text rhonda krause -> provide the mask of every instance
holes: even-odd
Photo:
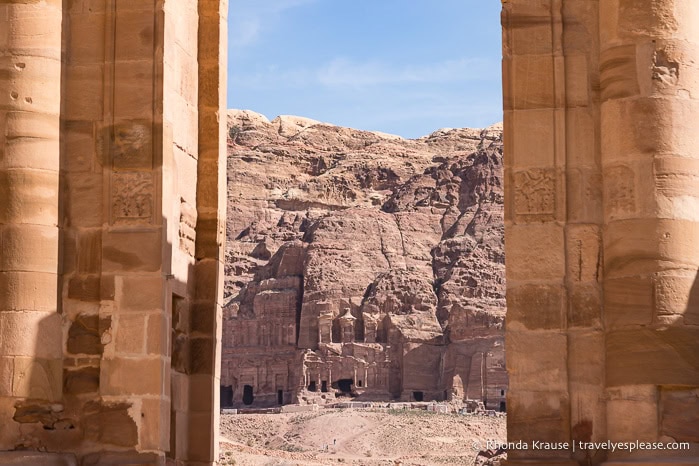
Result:
[[[616,451],[655,450],[689,450],[690,446],[689,442],[669,442],[671,443],[634,441],[628,442],[616,442],[612,441],[592,442],[577,441],[573,442],[554,442],[536,441],[526,442],[522,441],[512,442],[502,442],[495,440],[488,440],[485,448],[495,450],[501,448],[510,450],[608,450],[612,452]]]

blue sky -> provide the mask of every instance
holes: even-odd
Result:
[[[228,108],[250,109],[264,114],[271,119],[280,114],[298,115],[353,128],[382,131],[412,138],[423,136],[443,127],[483,127],[502,120],[501,78],[500,73],[501,42],[499,14],[502,2],[495,0],[230,0]]]

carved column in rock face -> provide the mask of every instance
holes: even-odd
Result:
[[[16,400],[29,399],[55,402],[61,399],[62,367],[61,320],[57,310],[58,239],[59,129],[61,66],[61,1],[0,0],[0,327],[3,331],[0,335],[0,397],[13,401],[1,403],[12,410]],[[8,427],[14,412],[3,412],[1,424]],[[0,450],[9,447],[3,443]]]
[[[606,336],[606,373],[608,433],[610,439],[653,441],[672,439],[697,442],[696,427],[699,422],[699,404],[695,401],[699,382],[699,285],[697,281],[699,262],[699,135],[697,128],[699,116],[699,6],[695,0],[612,0],[600,2],[601,74],[601,121],[605,224],[604,247],[604,305]],[[631,457],[651,457],[681,453],[654,450],[637,452]],[[609,453],[611,459],[627,456],[626,452]]]

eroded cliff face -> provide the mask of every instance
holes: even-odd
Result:
[[[222,383],[223,405],[257,405],[334,400],[333,394],[354,396],[361,399],[444,400],[483,399],[490,408],[503,408],[506,385],[503,344],[505,301],[503,231],[502,128],[441,130],[416,140],[334,126],[298,117],[281,116],[272,121],[251,111],[229,111],[227,252]]]

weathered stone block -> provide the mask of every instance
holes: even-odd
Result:
[[[135,11],[126,4],[120,4],[116,25],[117,30],[130,31],[128,34],[120,34],[116,35],[115,46],[115,60],[132,62],[138,60],[152,61],[154,58],[154,23],[152,14],[146,14],[142,11]],[[148,8],[152,9],[153,5],[141,5],[138,9]]]
[[[695,274],[691,273],[683,273],[683,271],[679,271],[658,274],[653,282],[653,295],[655,307],[655,316],[681,315],[688,311],[690,303],[692,300],[693,289],[696,278]]]
[[[214,432],[212,424],[212,413],[189,413],[188,420],[188,430],[187,442],[189,459],[196,461],[207,461],[211,458],[214,438],[213,439]]]
[[[605,276],[610,277],[651,274],[658,271],[658,262],[663,261],[668,264],[672,264],[673,268],[694,268],[699,267],[699,242],[695,241],[699,234],[699,222],[667,219],[634,219],[610,222],[607,226],[604,237],[604,246]]]
[[[56,293],[58,279],[55,273],[19,272],[0,272],[0,289],[4,291],[0,295],[0,309],[7,311],[40,311],[55,312],[57,308]],[[36,291],[41,289],[41,293]]]
[[[121,313],[116,316],[114,333],[116,334],[115,339],[115,352],[122,354],[143,354],[145,350],[145,334],[148,315],[139,313]]]
[[[527,110],[517,110],[512,113],[512,126],[509,137],[512,141],[514,154],[518,154],[510,166],[514,169],[550,168],[554,167],[554,144],[555,140],[554,113],[552,109],[531,109]]]
[[[531,280],[551,280],[562,279],[565,273],[565,249],[564,232],[563,228],[556,224],[513,225],[506,228],[507,241],[505,245],[508,264],[506,271],[508,281]]]
[[[543,56],[552,52],[552,47],[551,38],[552,32],[552,26],[549,18],[545,14],[528,16],[520,15],[513,15],[506,18],[510,23],[508,30],[504,32],[503,51],[503,56],[519,56],[534,55]]]
[[[35,112],[16,111],[4,113],[5,133],[0,140],[4,142],[4,157],[0,162],[0,167],[5,169],[18,168],[31,168],[41,167],[46,170],[58,172],[60,159],[55,153],[59,148],[59,133],[58,116],[53,114],[44,114]],[[36,65],[41,66],[38,62]]]
[[[61,400],[62,384],[62,361],[59,359],[39,359],[28,357],[14,357],[13,390],[13,397],[29,398],[38,400],[57,401]]]
[[[109,328],[111,322],[106,319],[100,319],[98,315],[93,315],[79,314],[72,323],[68,331],[67,348],[68,352],[74,354],[102,354],[103,350],[101,339],[102,332]]]
[[[603,215],[602,202],[602,176],[599,170],[593,169],[570,169],[566,172],[568,216],[570,222],[580,222],[601,224]]]
[[[524,285],[509,288],[507,294],[507,325],[524,325],[528,330],[543,329],[560,329],[565,327],[565,319],[566,315],[565,308],[566,298],[565,291],[561,285]]]
[[[102,300],[114,300],[116,295],[116,279],[115,275],[107,274],[102,274],[100,278],[101,285],[100,294]]]
[[[152,86],[154,69],[152,61],[129,61],[115,64],[115,94],[118,98],[115,102],[115,116],[117,120],[146,120],[153,116],[153,91]],[[149,161],[152,163],[152,153]]]
[[[158,313],[148,315],[146,341],[146,352],[149,354],[167,354],[169,347],[169,340],[171,331],[168,317],[163,313]]]
[[[212,374],[216,371],[213,365],[214,359],[214,342],[212,338],[209,337],[205,338],[191,338],[189,343],[190,349],[190,366],[193,374]]]
[[[601,327],[602,309],[602,304],[601,299],[602,295],[601,286],[594,284],[576,284],[569,287],[568,302],[568,327],[593,327],[597,328]]]
[[[100,371],[98,367],[86,367],[72,370],[64,369],[63,374],[63,389],[65,394],[74,395],[89,393],[95,393],[99,391],[100,383]]]
[[[3,337],[0,341],[0,351],[2,355],[30,356],[49,359],[62,357],[61,316],[54,312],[30,312],[0,312],[0,327],[3,333]]]
[[[190,326],[191,332],[195,332],[204,335],[212,335],[214,332],[216,321],[216,307],[215,303],[199,302],[191,305],[190,322]],[[296,301],[289,301],[290,305],[295,305]]]
[[[121,280],[121,291],[118,296],[119,309],[122,311],[152,311],[164,309],[164,279],[159,275],[151,275],[147,276],[139,275],[126,275]]]
[[[178,457],[186,457],[189,449],[188,443],[189,429],[189,411],[176,411],[172,413],[171,422],[171,428],[176,434],[171,438],[170,451],[175,451]]]
[[[8,139],[28,138],[40,140],[53,141],[54,144],[58,142],[60,133],[60,126],[56,126],[59,122],[56,114],[36,112],[20,112],[8,111],[3,115],[6,126],[6,133],[2,136]],[[32,157],[24,160],[20,159],[9,161],[4,159],[2,168],[24,168],[43,167],[47,170],[55,171],[59,171],[59,160],[55,160],[55,151],[51,155],[47,154],[38,154],[28,153]],[[43,61],[39,60],[35,64],[44,65]],[[25,68],[30,65],[24,62]],[[51,63],[50,67],[55,65]],[[59,146],[52,146],[56,148]]]
[[[67,178],[66,187],[66,203],[67,215],[70,220],[71,226],[90,227],[101,227],[104,220],[103,212],[104,208],[101,200],[103,196],[103,175],[100,173],[77,173]]]
[[[78,273],[100,273],[101,267],[102,233],[100,228],[93,230],[82,230],[77,233],[77,256],[78,254],[77,269]]]
[[[0,257],[0,270],[7,271],[27,271],[49,273],[57,273],[56,266],[58,262],[58,230],[55,226],[30,224],[16,225],[9,225],[0,227],[0,239],[2,246],[2,253]]]
[[[677,16],[677,12],[674,7],[674,2],[662,3],[658,4],[652,0],[619,0],[617,5],[618,11],[618,19],[619,37],[629,40],[644,38],[650,36],[660,36],[668,34],[673,34],[676,30],[679,19]]]
[[[51,220],[58,217],[58,178],[55,172],[32,170],[24,170],[16,169],[14,170],[0,171],[0,197],[3,201],[0,205],[0,224],[19,223],[40,224],[50,224]]]
[[[142,399],[141,422],[139,432],[139,446],[144,449],[149,450],[167,450],[170,438],[169,434],[170,418],[170,404],[166,400],[158,399]]]
[[[70,299],[74,299],[82,301],[99,301],[101,296],[101,286],[100,277],[97,275],[82,275],[71,278],[68,282],[68,292],[67,297]]]
[[[194,374],[189,376],[188,392],[189,410],[193,412],[201,412],[205,413],[209,411],[213,401],[213,385],[215,382],[214,378],[210,375],[206,374]]]
[[[175,411],[186,411],[188,408],[190,399],[189,392],[189,376],[175,371],[171,372],[171,391],[172,409]],[[203,376],[195,376],[199,378]]]
[[[219,274],[219,270],[221,263],[215,259],[205,259],[197,261],[197,262],[193,269],[195,284],[195,291],[197,300],[209,301],[214,303],[217,297],[217,289]]]
[[[602,105],[601,122],[601,142],[605,154],[604,163],[627,161],[640,155],[669,154],[675,156],[694,157],[694,149],[699,143],[699,136],[692,130],[691,121],[695,120],[699,114],[699,103],[691,99],[679,99],[664,97],[643,99],[620,99],[606,102]],[[625,115],[644,115],[640,118],[629,118]]]
[[[222,245],[221,224],[219,217],[212,217],[211,214],[205,215],[199,211],[197,222],[196,251],[196,259],[202,259],[207,258],[218,259]]]
[[[15,77],[12,81],[12,91],[4,93],[2,97],[3,105],[6,110],[33,113],[43,113],[56,115],[57,107],[60,97],[58,92],[53,92],[54,88],[46,83],[60,75],[60,61],[53,58],[47,57],[44,48],[44,53],[37,53],[32,56],[22,55],[22,62],[25,66],[19,70],[13,66],[2,74],[8,77]],[[17,141],[16,146],[24,146],[33,142],[26,141]],[[17,54],[22,53],[18,49]],[[21,78],[17,75],[21,73]]]
[[[101,392],[105,395],[160,395],[163,390],[163,364],[160,357],[145,357],[140,359],[128,359],[124,358],[104,359],[101,364],[101,374],[102,388]]]
[[[88,10],[79,10],[74,6],[73,12],[68,23],[70,28],[70,40],[68,60],[71,65],[76,65],[103,64],[105,56],[105,21],[104,6],[98,9],[98,2],[92,2]],[[75,4],[79,2],[71,2]]]
[[[699,386],[699,373],[696,369],[699,365],[699,354],[696,350],[696,342],[699,337],[699,330],[695,327],[642,328],[609,331],[606,340],[607,370],[606,381],[608,387],[638,384],[681,385]]]
[[[5,377],[0,378],[0,397],[11,397],[13,392],[12,387],[12,376],[14,369],[14,358],[10,357],[0,357],[0,374],[5,374]]]
[[[532,441],[565,442],[570,440],[569,407],[569,401],[566,393],[553,390],[543,391],[530,391],[522,387],[515,392],[511,390],[508,394],[508,412],[516,413],[516,416],[508,416],[507,424],[508,442],[516,442],[520,440],[529,444],[530,450],[508,450],[508,458],[513,459],[532,457],[537,458],[554,457],[562,455],[567,456],[570,452],[544,451],[531,450]]]
[[[699,443],[699,388],[682,388],[662,387],[660,393],[660,434],[671,437],[678,442],[690,442]]]
[[[658,429],[658,412],[657,387],[650,385],[637,385],[635,386],[621,386],[607,390],[608,399],[607,404],[608,436],[611,441],[657,441]]]
[[[84,424],[85,434],[88,439],[106,444],[128,447],[133,447],[137,445],[138,441],[138,429],[135,421],[130,414],[131,403],[120,402],[90,401],[85,404],[84,411]]]
[[[506,341],[507,367],[511,384],[524,391],[535,391],[545,387],[551,391],[559,391],[563,392],[567,390],[567,358],[568,352],[566,335],[551,331],[509,331]]]
[[[571,224],[566,227],[566,250],[567,248],[566,274],[569,281],[576,282],[597,283],[601,281],[601,271],[602,263],[601,250],[602,248],[600,227],[596,225],[581,225]]]
[[[199,148],[197,142],[197,136],[199,132],[196,110],[196,104],[184,100],[180,98],[175,101],[172,106],[172,111],[177,116],[171,119],[172,125],[174,142],[179,148],[175,150],[175,154],[194,158],[198,156]],[[192,93],[191,87],[194,86],[194,92],[196,95],[196,81],[191,75],[178,82],[178,87],[184,88],[181,92]],[[187,60],[180,66],[185,67],[189,66],[188,62],[191,58]],[[183,194],[188,191],[182,190]]]
[[[62,169],[70,173],[82,173],[91,171],[97,155],[97,138],[95,134],[95,123],[91,121],[67,120],[61,122],[61,132],[63,152],[61,159]]]
[[[576,383],[599,387],[604,386],[605,366],[605,335],[601,330],[597,331],[588,331],[574,331],[568,332],[568,364],[569,380]]]
[[[590,74],[591,68],[588,64],[588,56],[583,54],[575,55],[571,53],[565,57],[566,78],[566,88],[565,97],[568,108],[581,107],[586,107],[591,104],[590,93],[591,83]],[[576,123],[570,120],[570,125],[572,132],[577,129]],[[566,118],[575,113],[573,110],[566,114]],[[573,149],[577,146],[568,146],[567,150]],[[568,160],[576,161],[576,156]],[[567,32],[570,34],[570,28]],[[594,68],[591,69],[594,73]]]
[[[510,86],[504,86],[503,104],[505,109],[510,110],[548,109],[554,108],[554,59],[549,55],[516,55],[503,59],[503,68],[511,68],[506,71],[510,77]],[[518,128],[515,126],[516,134]],[[549,126],[554,122],[550,121]]]
[[[162,263],[162,237],[160,228],[125,231],[113,231],[105,232],[103,238],[103,271],[159,271]]]
[[[649,325],[653,317],[653,282],[650,276],[633,276],[621,278],[604,280],[604,317],[607,327],[612,329],[630,325]]]
[[[104,97],[104,64],[99,64],[66,66],[65,92],[71,96],[64,108],[64,118],[75,121],[98,121],[103,117]]]

